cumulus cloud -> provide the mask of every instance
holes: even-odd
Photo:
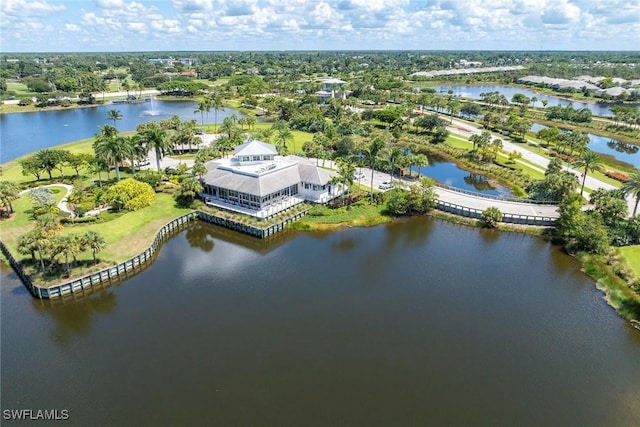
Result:
[[[1,7],[2,13],[5,15],[17,17],[42,17],[66,10],[66,6],[62,5],[54,5],[44,1],[11,0],[4,0]]]
[[[49,45],[51,50],[59,50],[60,43],[55,37],[68,38],[67,45],[74,47],[80,42],[88,44],[84,50],[104,50],[121,43],[118,50],[179,49],[219,49],[222,40],[229,49],[345,48],[376,49],[386,48],[397,49],[484,49],[499,48],[526,49],[550,46],[560,49],[594,49],[591,39],[599,42],[598,48],[635,49],[640,28],[640,2],[624,0],[476,0],[171,0],[103,0],[83,1],[81,10],[67,6],[74,0],[0,0],[0,41],[4,47],[24,47]],[[55,14],[63,19],[49,19]],[[32,44],[22,43],[31,37]],[[83,30],[90,26],[91,32]],[[179,38],[169,36],[179,34]]]

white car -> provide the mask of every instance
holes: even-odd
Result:
[[[386,182],[382,182],[378,187],[379,189],[384,190],[389,190],[394,188],[393,184],[389,181],[384,181]]]
[[[150,165],[150,161],[147,157],[146,159],[141,160],[138,162],[136,164],[137,167],[146,166]]]
[[[357,180],[363,179],[365,178],[365,174],[361,172],[356,172],[354,175],[354,179]]]

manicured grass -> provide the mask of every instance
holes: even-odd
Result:
[[[307,230],[319,230],[335,228],[343,226],[369,226],[391,221],[394,218],[383,214],[384,205],[369,205],[367,201],[363,200],[353,205],[332,209],[322,206],[316,206],[304,217],[301,220],[294,224],[293,228]]]
[[[134,212],[128,212],[110,221],[101,223],[65,224],[63,234],[83,234],[90,230],[96,231],[105,238],[107,245],[105,249],[99,253],[99,258],[108,264],[114,264],[125,260],[144,251],[152,242],[158,230],[165,224],[175,218],[189,212],[192,209],[177,207],[172,195],[160,193],[152,205]],[[19,257],[17,250],[17,237],[33,228],[33,222],[30,218],[31,201],[26,194],[14,203],[16,214],[13,218],[2,222],[1,237],[13,254]],[[90,251],[86,251],[78,257],[79,261],[92,261],[92,255]],[[72,274],[77,275],[80,273],[72,270]],[[61,192],[60,197],[65,194]]]
[[[628,265],[637,277],[640,278],[640,245],[635,245],[633,246],[625,246],[619,248],[620,252],[626,261]]]

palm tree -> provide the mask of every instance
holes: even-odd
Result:
[[[224,117],[222,124],[219,129],[221,133],[226,133],[229,139],[230,138],[231,138],[233,133],[235,129],[235,126],[232,120],[228,117],[226,117],[225,119]]]
[[[424,154],[418,154],[414,156],[413,160],[413,164],[418,167],[418,179],[420,176],[421,172],[421,168],[429,165],[429,161],[427,156]]]
[[[92,251],[93,259],[95,265],[97,262],[96,254],[100,251],[106,246],[106,242],[104,238],[98,233],[94,231],[87,231],[82,238],[82,246],[89,247]]]
[[[365,160],[366,164],[370,167],[371,171],[371,182],[370,203],[373,204],[373,183],[374,171],[375,163],[378,161],[380,152],[384,146],[384,142],[381,137],[374,137],[366,148],[363,153]]]
[[[293,141],[293,154],[295,154],[295,142],[292,132],[287,129],[278,130],[276,137],[276,143],[279,150],[280,154],[286,154],[288,150],[287,149],[287,141]]]
[[[121,120],[123,117],[119,110],[115,109],[112,109],[108,111],[107,119],[109,120],[113,120],[114,124],[114,128],[116,128],[116,122],[117,120]]]
[[[70,256],[74,258],[74,260],[80,251],[79,242],[73,235],[69,235],[65,236],[61,236],[54,240],[53,244],[54,246],[53,250],[54,256],[60,255],[64,256],[65,260],[65,264],[68,276],[70,276],[70,269],[69,258]]]
[[[136,161],[146,157],[148,151],[145,147],[140,136],[141,135],[136,134],[129,137],[124,137],[127,148],[128,153],[131,164],[131,171],[135,176],[136,170]]]
[[[145,145],[147,150],[154,150],[156,155],[157,169],[159,173],[161,170],[160,161],[166,154],[171,153],[173,144],[171,142],[167,137],[166,131],[159,126],[156,122],[151,122],[141,134],[141,140]]]
[[[36,245],[36,241],[35,230],[30,230],[32,231],[26,233],[19,236],[17,249],[19,253],[26,255],[30,254],[33,262],[35,263],[37,261],[35,253],[38,248]]]
[[[128,157],[129,149],[125,138],[117,136],[117,133],[112,131],[113,127],[109,125],[105,125],[100,127],[102,132],[96,135],[96,139],[93,144],[93,149],[97,158],[104,160],[109,163],[113,163],[116,171],[116,179],[120,182],[120,162]]]
[[[215,94],[209,99],[210,105],[214,110],[214,133],[217,126],[217,112],[221,110],[223,110],[224,105],[221,98],[216,94]]]
[[[573,166],[579,168],[583,168],[584,170],[581,189],[580,195],[582,196],[584,188],[587,175],[589,171],[601,171],[604,166],[602,158],[597,154],[590,150],[585,150],[573,164]]]
[[[640,172],[637,172],[630,175],[629,178],[630,180],[623,184],[620,189],[625,195],[632,195],[636,200],[632,216],[636,217],[638,205],[640,201]]]
[[[390,178],[391,184],[393,181],[393,174],[396,168],[398,168],[401,162],[404,155],[403,151],[398,147],[394,147],[387,153],[386,160],[390,168]]]
[[[13,213],[12,201],[17,200],[19,196],[19,188],[13,183],[9,181],[0,181],[0,202],[6,207],[8,214]]]
[[[204,99],[203,101],[199,102],[198,106],[196,110],[194,110],[194,114],[200,113],[201,115],[201,123],[204,128],[204,114],[205,112],[209,112],[211,109],[211,101],[208,99]]]
[[[107,136],[104,134],[98,134],[94,143],[93,146],[96,157],[101,159],[109,163],[113,163],[115,168],[116,175],[116,179],[120,181],[119,165],[122,160],[126,159],[129,154],[129,147],[125,138],[116,136]]]

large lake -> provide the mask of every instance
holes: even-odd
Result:
[[[0,114],[0,133],[1,139],[0,164],[41,149],[92,137],[99,132],[99,126],[107,124],[113,125],[113,121],[107,119],[108,110],[115,109],[120,111],[123,118],[115,123],[117,128],[122,131],[135,130],[138,124],[169,118],[174,115],[178,115],[182,120],[196,120],[199,124],[204,117],[204,123],[214,123],[216,115],[213,110],[202,117],[194,112],[198,105],[193,102],[171,101],[163,101],[153,100],[153,108],[150,103],[111,105],[105,106],[25,113]],[[224,118],[235,114],[239,117],[244,116],[239,111],[229,108],[225,108],[217,112],[217,122],[221,123]]]
[[[291,232],[267,243],[204,224],[196,225],[166,243],[152,268],[109,290],[63,305],[34,300],[3,266],[1,291],[2,373],[2,409],[68,409],[70,425],[371,426],[637,426],[640,419],[640,333],[616,315],[575,261],[545,241],[525,235],[478,230],[424,218],[364,229],[348,229],[329,234],[298,234]]]
[[[498,85],[472,86],[461,85],[455,85],[451,86],[433,86],[432,88],[441,93],[447,93],[451,90],[453,94],[468,98],[477,99],[481,99],[480,94],[490,92],[497,91],[506,97],[509,102],[515,93],[520,93],[530,98],[535,97],[539,100],[533,105],[537,107],[543,107],[542,100],[548,100],[547,107],[557,105],[564,106],[572,104],[575,109],[588,108],[593,114],[610,117],[614,115],[610,109],[613,104],[609,103],[596,103],[582,102],[569,100],[560,96],[555,96],[537,93],[532,90],[524,88]]]

